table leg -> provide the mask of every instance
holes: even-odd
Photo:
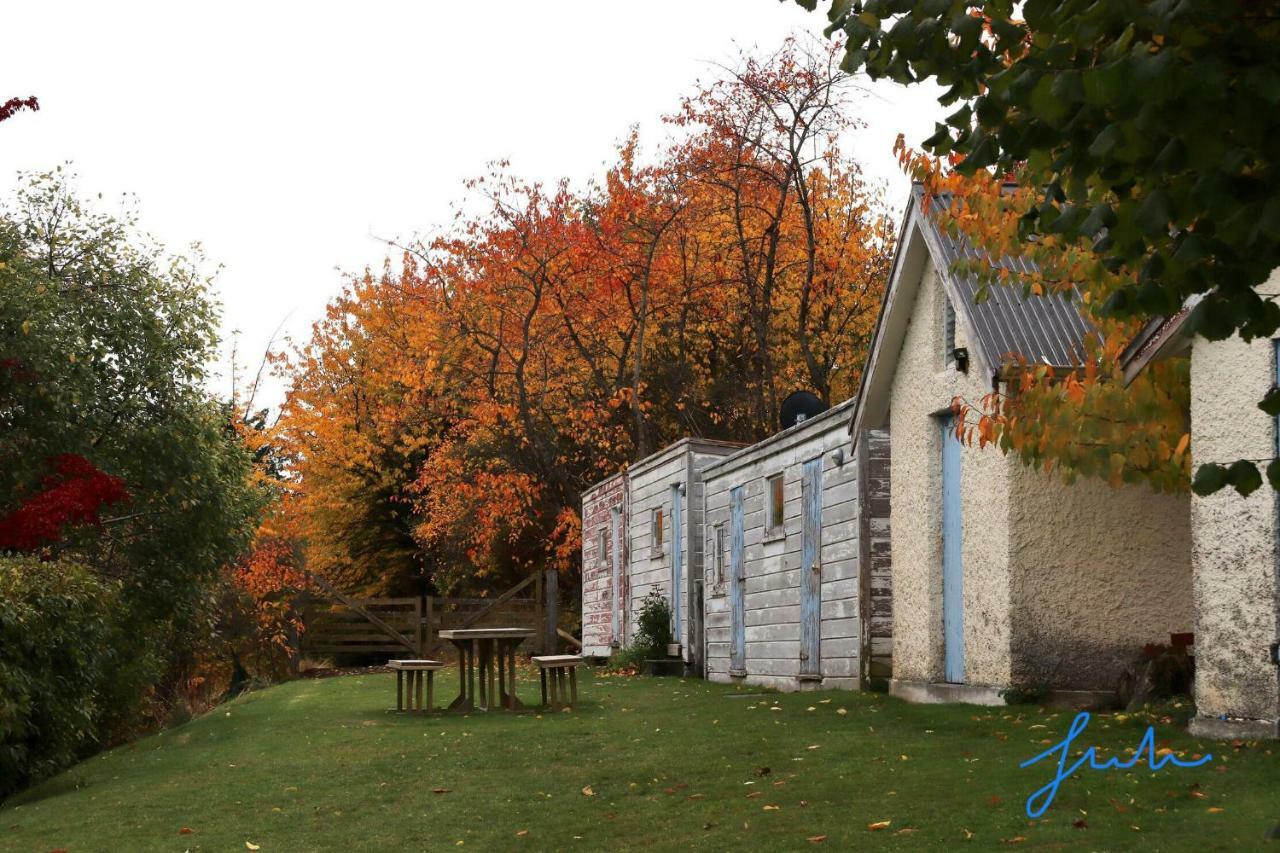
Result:
[[[498,692],[499,706],[504,708],[508,706],[507,678],[506,673],[506,650],[501,640],[496,643]]]
[[[577,700],[576,673],[576,667],[569,667],[569,675],[571,695],[571,704],[576,706]]]
[[[472,677],[479,680],[479,690],[478,697],[475,701],[476,709],[487,710],[488,704],[488,698],[486,688],[486,672],[487,668],[486,651],[486,644],[479,640],[474,640],[472,653],[476,661],[476,665],[473,669]],[[475,692],[475,684],[473,679],[472,684],[473,697],[478,696]]]
[[[472,698],[468,691],[468,674],[469,670],[467,645],[465,641],[452,641],[458,656],[459,676],[459,695],[448,705],[448,710],[468,711],[472,709]]]
[[[486,653],[488,660],[487,676],[488,680],[489,707],[501,707],[501,702],[496,690],[496,678],[497,668],[495,659],[500,653],[500,641],[492,640],[487,643]]]
[[[508,688],[509,703],[508,708],[513,711],[519,707],[519,701],[516,693],[515,684],[515,678],[516,660],[515,651],[518,643],[511,643],[506,650],[508,657],[508,677],[509,681]]]
[[[396,710],[399,712],[404,710],[404,697],[403,693],[404,685],[404,675],[403,670],[396,669]]]
[[[543,707],[549,707],[548,680],[547,670],[540,668],[540,680],[542,704]]]
[[[435,710],[434,697],[434,671],[429,669],[426,673],[427,687],[427,702],[426,711],[431,712]]]
[[[425,674],[422,670],[416,671],[416,680],[415,691],[417,707],[416,711],[421,712],[424,710],[423,699],[423,694]]]

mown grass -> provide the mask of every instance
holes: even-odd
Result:
[[[1048,766],[1020,769],[1017,764],[1064,736],[1073,715],[1029,707],[912,706],[882,695],[839,692],[775,694],[679,679],[585,677],[579,706],[571,712],[412,717],[387,713],[393,677],[379,674],[294,682],[242,697],[184,726],[95,757],[0,807],[0,848],[7,850],[246,850],[246,841],[265,851],[463,849],[728,849],[1017,847],[1095,850],[1219,850],[1256,848],[1280,818],[1280,762],[1270,744],[1201,742],[1157,721],[1160,743],[1192,755],[1213,751],[1215,760],[1202,768],[1087,772],[1067,781],[1042,821],[1024,815],[1024,799],[1053,775]],[[1098,716],[1080,741],[1117,754],[1138,743],[1148,719]],[[522,693],[532,701],[536,689],[527,678]]]

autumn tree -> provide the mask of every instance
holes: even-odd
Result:
[[[353,284],[285,366],[295,378],[281,426],[290,447],[314,566],[390,579],[407,573],[386,543],[363,558],[336,534],[350,520],[377,517],[393,508],[413,536],[413,549],[433,589],[485,592],[547,567],[573,572],[580,543],[578,508],[582,489],[686,434],[755,441],[777,430],[777,399],[795,387],[813,387],[833,402],[853,393],[892,254],[892,224],[836,137],[852,125],[853,94],[832,50],[790,42],[764,58],[744,57],[720,79],[697,88],[670,119],[671,137],[647,153],[633,130],[601,176],[577,190],[566,180],[548,184],[523,180],[504,162],[467,186],[470,200],[450,227],[401,247],[401,267]],[[366,462],[364,447],[397,447],[395,461]],[[341,482],[367,483],[375,475],[387,491],[342,487]]]
[[[1280,307],[1256,289],[1280,263],[1280,141],[1274,119],[1280,99],[1280,60],[1273,47],[1280,34],[1280,7],[1243,0],[1184,0],[1178,3],[970,0],[921,3],[904,0],[837,0],[829,5],[830,32],[841,31],[846,39],[845,69],[908,84],[932,79],[946,88],[939,102],[955,109],[922,146],[933,155],[962,154],[961,172],[1015,172],[1039,194],[1017,221],[1021,243],[1049,236],[1087,243],[1107,270],[1126,279],[1107,296],[1106,313],[1117,318],[1173,314],[1193,295],[1204,294],[1196,331],[1210,339],[1268,337],[1280,327]],[[1271,395],[1266,410],[1280,411],[1280,395]],[[818,0],[796,0],[809,10]]]

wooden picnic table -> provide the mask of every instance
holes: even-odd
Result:
[[[493,707],[500,707],[515,711],[524,707],[516,695],[515,680],[515,651],[522,641],[535,635],[535,631],[521,628],[479,628],[475,629],[441,630],[438,635],[442,639],[450,641],[458,652],[460,692],[447,709],[456,711],[487,710]]]

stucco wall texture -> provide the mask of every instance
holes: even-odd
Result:
[[[981,450],[975,445],[961,452],[961,493],[965,682],[974,686],[1045,685],[1062,689],[1115,689],[1120,674],[1147,642],[1168,642],[1169,632],[1192,630],[1189,499],[1186,495],[1156,495],[1144,487],[1111,488],[1104,483],[1082,479],[1070,486],[990,447]],[[943,681],[941,542],[941,430],[938,416],[957,394],[976,404],[990,389],[990,368],[983,364],[962,311],[957,318],[956,345],[969,347],[972,361],[967,375],[946,364],[942,344],[945,294],[933,265],[927,264],[896,367],[891,397],[892,473],[891,517],[894,602],[894,677],[903,681]]]
[[[1193,631],[1191,564],[1190,494],[1157,494],[1141,484],[1114,488],[1099,480],[1082,477],[1069,487],[1056,475],[1047,475],[1011,461],[1015,466],[1010,507],[1013,683],[1097,690],[1114,690],[1123,671],[1133,664],[1144,643],[1169,643],[1169,633]]]
[[[1195,497],[1192,505],[1196,622],[1196,705],[1201,718],[1231,717],[1267,722],[1273,730],[1280,715],[1280,671],[1268,658],[1268,645],[1276,640],[1280,623],[1280,590],[1277,583],[1277,493],[1265,484],[1246,499],[1230,488],[1204,498]],[[1256,405],[1274,381],[1275,368],[1270,339],[1246,343],[1235,337],[1216,343],[1197,338],[1192,349],[1191,387],[1192,451],[1196,463],[1270,458],[1274,453],[1274,423]],[[1269,293],[1280,293],[1280,277],[1275,273],[1262,289]]]
[[[894,599],[894,679],[914,681],[942,681],[943,673],[941,542],[941,413],[945,413],[953,397],[959,394],[976,403],[989,389],[979,362],[974,360],[967,375],[946,364],[943,349],[944,294],[932,263],[926,265],[895,369],[890,400],[891,476],[890,516]],[[998,451],[962,451],[962,543],[964,627],[967,683],[1005,685],[1010,680],[1009,555],[1009,467]],[[977,351],[962,320],[956,326],[956,344]]]

